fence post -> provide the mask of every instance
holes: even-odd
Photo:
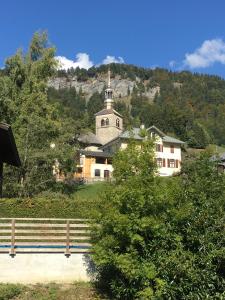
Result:
[[[69,257],[71,255],[70,248],[70,222],[71,221],[67,220],[66,229],[66,247],[65,256]]]
[[[15,219],[12,219],[11,228],[11,245],[10,254],[11,256],[15,256],[16,252],[15,254]]]

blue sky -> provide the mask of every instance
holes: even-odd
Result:
[[[38,30],[47,30],[51,42],[57,47],[57,53],[64,67],[80,65],[87,68],[93,65],[115,61],[147,67],[162,67],[177,70],[185,69],[196,72],[215,74],[225,78],[225,0],[194,0],[138,0],[113,0],[109,1],[103,0],[66,0],[62,1],[44,0],[33,1],[27,0],[9,0],[1,1],[0,8],[1,13],[0,24],[0,66],[4,66],[4,60],[9,56],[15,53],[16,49],[21,48],[26,49],[34,32]]]

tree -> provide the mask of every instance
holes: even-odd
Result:
[[[104,100],[103,95],[102,95],[97,92],[95,92],[90,98],[87,104],[87,112],[89,116],[89,120],[90,125],[94,125],[95,118],[94,117],[95,113],[96,113],[104,108]]]
[[[47,94],[47,83],[49,78],[54,75],[56,70],[55,49],[48,44],[46,32],[34,34],[27,53],[23,55],[22,51],[18,51],[15,55],[7,59],[5,67],[5,75],[0,78],[0,87],[4,86],[1,91],[2,95],[1,100],[7,109],[2,114],[3,119],[12,124],[14,131],[22,163],[22,167],[15,173],[18,184],[15,189],[22,195],[30,195],[35,192],[45,189],[52,181],[52,165],[55,158],[69,159],[70,150],[66,156],[64,152],[66,139],[62,138],[65,132],[64,138],[69,136],[65,129],[63,119],[60,118],[60,114],[56,107],[48,101]],[[50,143],[58,144],[57,151],[50,152]],[[7,186],[8,191],[10,191],[9,187]]]
[[[224,299],[225,274],[224,269],[225,258],[224,225],[225,192],[224,190],[225,178],[223,174],[218,173],[215,163],[210,160],[210,156],[205,154],[185,165],[181,177],[169,178],[168,179],[156,177],[151,141],[145,141],[141,149],[132,143],[126,150],[120,151],[114,161],[114,168],[115,184],[108,190],[103,198],[100,212],[95,215],[95,222],[99,226],[94,226],[93,235],[94,252],[93,257],[96,267],[98,285],[110,294],[113,299],[212,299]]]
[[[192,127],[188,132],[188,141],[187,141],[190,146],[196,148],[206,148],[206,146],[208,146],[211,140],[209,135],[205,127],[201,124],[195,121]]]

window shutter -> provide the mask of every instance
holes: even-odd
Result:
[[[163,143],[161,146],[161,152],[163,152]]]
[[[178,160],[176,160],[176,168],[178,168]]]
[[[170,159],[167,159],[167,166],[169,169],[170,165]]]
[[[165,157],[164,159],[163,157],[163,167],[166,167]]]

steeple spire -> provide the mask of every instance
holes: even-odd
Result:
[[[105,91],[105,99],[104,104],[105,102],[105,108],[108,109],[112,109],[113,107],[113,91],[111,87],[111,72],[109,67],[108,72],[108,86]]]
[[[111,75],[111,72],[109,67],[108,72],[108,88],[111,88],[111,77],[110,79]]]

